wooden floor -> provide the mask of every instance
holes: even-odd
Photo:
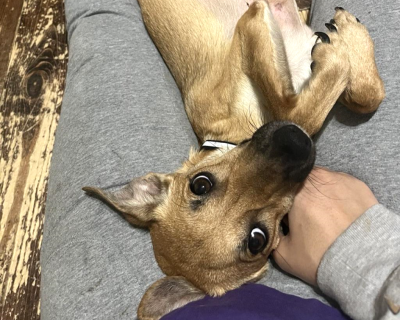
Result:
[[[55,131],[58,120],[63,92],[67,63],[67,50],[63,0],[0,0],[0,222],[0,319],[5,320],[33,320],[40,319],[39,297],[40,279],[39,251],[41,243],[48,174]]]
[[[43,226],[48,174],[56,128],[60,112],[67,66],[68,54],[64,16],[63,0],[0,0],[0,301],[0,320],[40,320],[40,302],[39,298],[40,280],[40,268],[39,257]],[[298,0],[300,8],[309,8],[311,0]],[[301,12],[303,20],[307,20],[308,9]]]

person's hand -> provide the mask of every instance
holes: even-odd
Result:
[[[342,233],[361,215],[368,209],[378,203],[372,192],[365,183],[347,174],[329,171],[322,168],[315,168],[295,197],[293,206],[288,215],[289,232],[286,236],[282,235],[278,247],[273,253],[273,257],[277,264],[285,271],[313,285],[317,285],[317,270],[323,256],[330,246],[337,238]]]

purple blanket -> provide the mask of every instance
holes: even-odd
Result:
[[[173,311],[162,318],[162,320],[258,320],[312,320],[316,319],[333,320],[348,320],[351,319],[338,310],[326,305],[315,299],[303,299],[299,297],[283,293],[263,285],[255,284],[247,284],[235,290],[228,292],[224,296],[216,298],[209,297],[190,303],[183,307]]]

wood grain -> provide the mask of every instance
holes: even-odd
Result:
[[[23,0],[0,0],[0,92],[1,94],[7,72],[11,50],[12,45],[15,37],[16,31],[18,24],[23,2]]]
[[[24,0],[10,54],[2,92],[0,98],[0,246],[0,289],[1,299],[0,312],[2,320],[21,319],[35,320],[40,318],[39,298],[40,278],[39,256],[42,233],[48,174],[56,126],[58,121],[64,85],[67,61],[67,51],[63,0]]]

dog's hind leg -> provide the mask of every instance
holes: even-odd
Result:
[[[340,98],[340,101],[353,111],[361,113],[369,113],[375,111],[385,96],[385,92],[383,82],[380,77],[375,63],[374,52],[374,45],[365,26],[362,25],[357,18],[341,8],[336,8],[336,13],[333,20],[325,25],[332,31],[337,33],[342,40],[347,46],[347,51],[349,56],[350,68],[350,81],[344,92]]]
[[[331,33],[329,37],[325,34],[321,36],[326,43],[319,44],[313,51],[314,71],[308,83],[297,95],[292,84],[286,53],[281,32],[268,6],[265,2],[258,1],[252,4],[239,21],[235,33],[232,46],[239,46],[242,61],[241,66],[243,71],[260,89],[264,96],[268,110],[272,113],[272,117],[277,120],[288,120],[299,124],[311,135],[319,131],[327,115],[348,84],[350,67],[346,48],[336,33]]]
[[[287,56],[282,35],[278,25],[275,21],[269,8],[266,2],[262,1],[255,1],[238,21],[232,42],[231,56],[230,61],[234,61],[239,54],[240,58],[239,64],[243,72],[248,78],[260,88],[266,101],[267,107],[272,107],[272,113],[286,103],[287,97],[295,93],[292,83]]]
[[[310,27],[305,24],[300,17],[297,4],[295,0],[268,0],[267,2],[275,20],[282,34],[283,39],[293,85],[294,89],[296,93],[300,92],[305,83],[307,82],[311,75],[310,65],[312,61],[311,58],[311,50],[316,40]]]

